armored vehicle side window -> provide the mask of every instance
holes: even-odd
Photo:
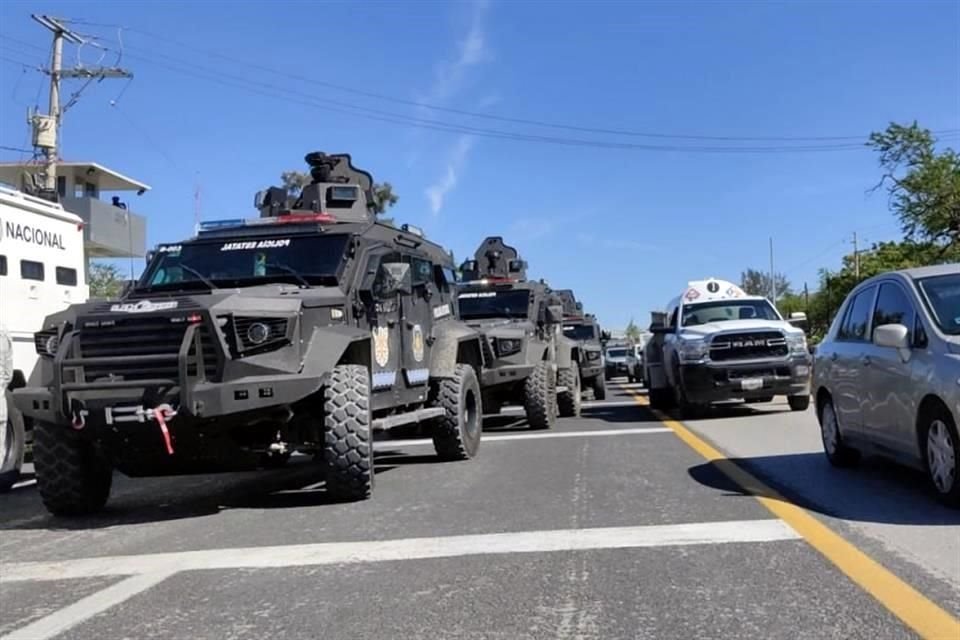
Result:
[[[78,279],[76,269],[65,267],[56,267],[56,280],[58,285],[76,286]]]
[[[369,272],[375,272],[376,274],[372,289],[373,295],[378,298],[390,297],[385,295],[384,290],[387,283],[387,274],[379,266],[383,264],[401,262],[402,259],[399,253],[391,253],[382,256],[378,259],[373,257],[369,263],[370,267]]]
[[[7,257],[4,255],[0,255],[0,276],[6,276],[8,272],[7,269]]]
[[[43,263],[29,260],[21,260],[21,275],[22,279],[44,281],[44,267]]]
[[[412,271],[412,281],[414,285],[428,284],[433,278],[433,266],[431,262],[423,259],[414,257],[410,259]]]

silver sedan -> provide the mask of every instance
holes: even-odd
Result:
[[[824,449],[829,461],[836,466],[853,466],[864,453],[882,455],[925,471],[937,495],[948,504],[960,507],[960,441],[957,426],[960,421],[960,265],[955,264],[884,273],[859,284],[846,299],[815,356],[813,384]]]

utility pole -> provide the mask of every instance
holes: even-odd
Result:
[[[770,279],[771,301],[776,307],[777,296],[777,292],[774,265],[774,252],[773,239],[771,235],[769,242],[770,252]]]
[[[49,194],[57,192],[57,162],[59,158],[58,136],[64,111],[61,107],[60,91],[62,79],[81,78],[92,79],[123,78],[133,78],[132,73],[120,68],[78,66],[66,69],[62,69],[63,47],[64,41],[76,44],[85,44],[84,38],[64,25],[65,20],[43,15],[31,14],[32,19],[52,32],[53,36],[51,66],[47,72],[50,77],[48,115],[30,113],[30,123],[33,128],[33,144],[44,156],[42,189]],[[75,94],[66,108],[68,108],[79,95]]]
[[[854,262],[855,278],[858,283],[860,279],[860,258],[858,246],[858,236],[856,231],[854,231],[853,234]]]

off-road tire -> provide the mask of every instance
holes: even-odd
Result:
[[[787,400],[791,410],[796,412],[805,411],[809,408],[810,402],[810,394],[804,394],[802,395],[794,395],[788,396]]]
[[[566,387],[567,390],[558,394],[557,400],[559,409],[559,415],[562,417],[579,417],[581,413],[581,381],[579,371],[575,365],[569,368],[560,369],[558,373],[558,385]]]
[[[326,472],[326,492],[336,499],[354,501],[370,497],[374,484],[374,456],[370,409],[369,375],[366,367],[359,365],[337,365],[332,371],[329,383],[324,390],[324,438],[323,461]]]
[[[557,413],[556,379],[552,368],[548,362],[540,362],[525,382],[524,393],[524,406],[529,428],[535,430],[551,429],[556,421]]]
[[[606,399],[606,380],[605,376],[601,374],[594,379],[592,386],[595,400],[601,401]]]
[[[667,410],[673,408],[674,402],[671,388],[651,388],[648,392],[649,404],[652,409],[661,410]]]
[[[857,450],[847,446],[843,439],[841,427],[831,398],[826,398],[820,407],[818,413],[818,419],[821,429],[821,438],[826,456],[830,464],[835,467],[841,468],[854,467],[860,459],[860,454]],[[825,429],[824,420],[828,419],[830,413],[834,421],[836,442],[832,447],[828,441],[827,433],[830,429]]]
[[[95,513],[103,508],[109,496],[112,482],[112,467],[97,449],[94,443],[65,426],[39,422],[34,423],[33,455],[39,493],[45,506],[52,514],[60,516],[80,516]]]
[[[440,459],[447,461],[466,460],[476,456],[481,442],[483,407],[479,384],[473,366],[458,363],[455,368],[453,377],[440,380],[436,385],[434,404],[445,409],[445,414],[436,420],[432,433],[435,450]]]

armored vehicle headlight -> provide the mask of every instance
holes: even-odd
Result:
[[[267,324],[260,322],[254,322],[249,325],[246,334],[249,343],[255,345],[260,345],[266,342],[270,337],[270,328]]]
[[[59,347],[59,334],[57,329],[48,329],[34,334],[35,349],[38,355],[54,357]]]
[[[678,350],[681,360],[688,361],[696,361],[703,360],[708,355],[709,349],[705,340],[701,338],[695,339],[681,339],[678,344]]]
[[[596,360],[600,359],[601,355],[601,353],[596,351],[590,351],[586,353],[589,360]]]
[[[522,341],[519,339],[514,339],[510,338],[504,339],[502,338],[497,340],[497,351],[499,356],[504,356],[519,352],[522,346]]]

